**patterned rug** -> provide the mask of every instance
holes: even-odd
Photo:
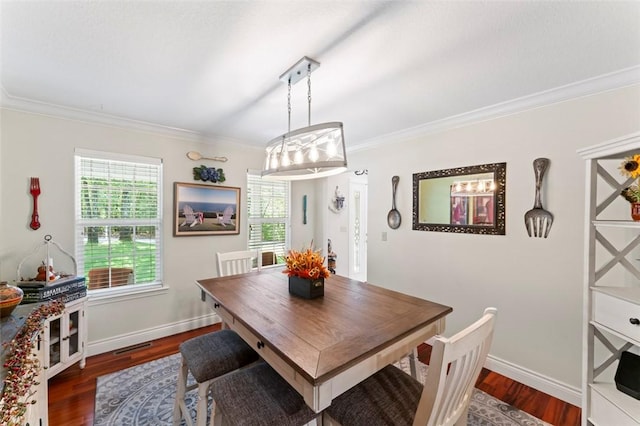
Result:
[[[163,426],[172,424],[172,414],[176,388],[176,382],[180,361],[180,355],[176,354],[161,359],[99,377],[96,390],[94,425],[121,426],[125,425],[138,426]],[[548,424],[501,401],[494,398],[480,390],[476,389],[469,410],[468,425],[477,426],[549,426]],[[195,417],[195,389],[187,394],[188,407],[192,407],[192,416]],[[400,368],[408,372],[409,366],[408,357],[396,364]],[[420,368],[419,375],[424,379],[428,367],[418,362]]]

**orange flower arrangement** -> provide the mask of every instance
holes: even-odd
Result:
[[[310,248],[300,252],[291,249],[285,259],[287,268],[282,272],[290,276],[298,276],[305,279],[327,278],[331,275],[328,270],[324,265],[324,257],[320,255],[320,251],[314,251]]]

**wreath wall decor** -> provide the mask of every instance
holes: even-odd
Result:
[[[199,180],[207,182],[207,181],[215,183],[223,183],[226,179],[222,168],[208,167],[202,164],[201,166],[193,168],[193,174],[194,180]]]

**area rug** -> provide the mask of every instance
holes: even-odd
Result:
[[[176,380],[180,363],[180,354],[175,354],[170,356],[113,373],[98,378],[95,405],[94,426],[119,426],[126,425],[137,426],[163,426],[172,424],[173,407],[176,389]],[[476,388],[469,410],[468,425],[477,426],[549,426],[548,424],[497,399]],[[187,393],[187,404],[195,417],[196,390]],[[408,359],[406,358],[395,365],[407,372],[409,367]],[[428,367],[419,362],[419,377],[424,378]]]

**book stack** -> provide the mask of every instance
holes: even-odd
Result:
[[[69,276],[47,283],[36,281],[23,281],[16,283],[23,291],[24,295],[21,304],[34,303],[60,299],[63,303],[68,303],[86,296],[87,289],[84,277],[74,276]]]

